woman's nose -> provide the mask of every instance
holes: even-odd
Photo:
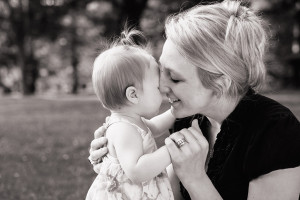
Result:
[[[170,88],[169,88],[167,79],[163,76],[165,75],[161,75],[160,77],[160,81],[159,85],[160,84],[159,88],[161,93],[165,94],[170,92]]]

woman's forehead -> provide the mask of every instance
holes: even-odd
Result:
[[[188,62],[186,58],[180,54],[175,45],[171,41],[167,40],[164,45],[164,47],[160,58],[158,62],[161,70],[164,71],[166,70],[176,74],[183,75],[190,72],[194,73],[195,69],[195,67],[191,64],[193,63]]]

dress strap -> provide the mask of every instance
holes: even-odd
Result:
[[[108,122],[107,122],[103,125],[107,128],[106,129],[113,124],[123,122],[131,125],[135,127],[140,131],[145,132],[142,128],[135,124],[125,119],[118,117],[119,118],[113,117],[113,118],[111,117]]]

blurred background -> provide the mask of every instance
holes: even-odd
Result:
[[[84,199],[87,191],[95,176],[91,166],[87,160],[89,144],[93,137],[93,132],[104,120],[108,113],[98,102],[93,92],[91,81],[92,64],[99,51],[102,42],[113,38],[119,35],[126,21],[130,25],[134,25],[143,31],[149,40],[153,55],[158,58],[160,54],[164,40],[164,21],[168,15],[191,7],[199,3],[204,4],[218,1],[179,0],[30,0],[0,0],[0,199]],[[270,43],[265,61],[268,73],[264,93],[282,103],[292,110],[299,120],[300,118],[300,0],[247,0],[246,4],[258,11],[265,21]],[[163,109],[168,106],[164,104]]]

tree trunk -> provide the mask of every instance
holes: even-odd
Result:
[[[31,95],[35,93],[36,91],[36,81],[38,77],[38,72],[37,61],[32,57],[34,56],[27,56],[26,55],[25,60],[22,65],[22,84],[23,90],[22,90],[24,95]]]
[[[113,34],[116,35],[120,35],[121,32],[124,28],[126,22],[128,27],[129,27],[133,26],[138,28],[139,30],[140,28],[140,19],[147,5],[148,0],[125,0],[121,1],[116,0],[112,1],[112,2],[115,8],[120,11],[119,17],[117,21],[118,26],[116,26],[116,27]]]
[[[22,91],[24,95],[31,95],[35,93],[36,89],[35,85],[38,77],[38,63],[34,56],[33,51],[33,47],[31,35],[30,30],[30,15],[29,17],[30,9],[30,1],[28,0],[24,0],[19,2],[20,8],[19,12],[20,12],[23,19],[15,19],[18,20],[24,21],[24,23],[22,24],[18,24],[18,26],[14,26],[16,33],[16,41],[18,41],[19,57],[19,63],[21,67],[22,75]]]
[[[77,20],[76,13],[72,12],[71,14],[72,18],[71,33],[70,32],[71,36],[70,41],[71,42],[70,46],[71,50],[71,63],[73,71],[72,77],[73,81],[72,86],[72,94],[76,94],[78,93],[79,79],[78,71],[79,57],[78,52],[77,54],[78,42],[77,37],[80,37],[76,35],[77,29],[76,22]]]
[[[79,63],[77,51],[77,46],[75,41],[72,41],[71,47],[72,45],[71,54],[71,60],[73,71],[73,79],[72,90],[72,94],[77,94],[78,92],[79,81],[78,68],[78,63]],[[74,37],[76,37],[75,35]]]

